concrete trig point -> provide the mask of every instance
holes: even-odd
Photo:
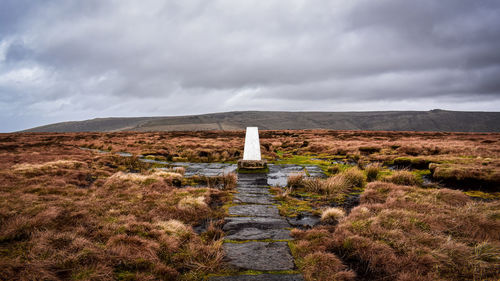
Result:
[[[252,170],[257,169],[263,169],[267,167],[267,161],[261,159],[260,144],[258,131],[258,127],[247,127],[246,132],[244,151],[243,159],[238,161],[238,169],[248,169]]]

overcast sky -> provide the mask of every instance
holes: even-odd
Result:
[[[370,111],[377,110],[427,110],[437,108],[453,110],[500,111],[500,1],[466,0],[363,0],[359,1],[307,0],[226,1],[188,0],[171,1],[161,0],[0,0],[0,132],[7,132],[55,122],[115,116],[167,116],[242,110]]]

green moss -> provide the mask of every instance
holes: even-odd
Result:
[[[387,177],[391,175],[392,175],[393,171],[387,168],[382,168],[379,172],[379,178],[382,178]]]
[[[399,166],[403,166],[410,167],[418,169],[427,169],[429,166],[430,161],[426,159],[424,159],[417,157],[398,157],[393,160],[393,164]]]
[[[280,151],[278,152],[277,152],[279,159],[275,161],[270,161],[274,164],[291,164],[303,166],[312,165],[317,165],[325,171],[327,170],[329,165],[330,165],[330,161],[328,160],[322,160],[318,158],[330,158],[329,156],[321,155],[314,155],[310,154],[306,155],[291,155],[291,157],[284,158],[282,153],[284,152]]]
[[[324,195],[322,195],[314,193],[304,191],[300,190],[296,190],[298,191],[292,192],[293,197],[294,196],[307,197],[318,199],[324,198]]]
[[[471,197],[484,199],[489,200],[499,200],[500,198],[500,192],[488,193],[477,190],[472,190],[464,192],[467,195]]]
[[[417,170],[413,171],[415,174],[421,177],[425,175],[431,175],[431,171],[427,169],[425,170]]]
[[[299,214],[305,212],[313,213],[318,212],[318,211],[313,208],[310,201],[302,200],[288,196],[286,197],[277,199],[279,203],[278,207],[280,214],[280,215],[288,217],[295,217]]]
[[[136,278],[136,274],[132,272],[128,271],[121,271],[116,273],[116,279],[122,281],[130,281],[137,280]]]
[[[414,174],[416,175],[419,185],[422,185],[424,181],[424,179],[423,181],[424,176],[428,176],[431,175],[431,171],[427,169],[428,170],[414,170],[413,173]]]

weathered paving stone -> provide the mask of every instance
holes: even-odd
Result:
[[[237,187],[236,190],[241,194],[270,194],[269,190],[268,188],[252,187]]]
[[[262,195],[242,194],[236,194],[233,200],[233,202],[238,203],[257,204],[272,204],[273,202],[272,197],[270,196]]]
[[[257,240],[270,239],[274,240],[291,239],[290,231],[286,229],[261,229],[251,227],[247,228],[244,228],[240,230],[227,232],[230,234],[226,236],[225,239],[230,240],[238,240],[242,241],[247,240]]]
[[[229,264],[237,268],[257,270],[289,270],[294,268],[294,261],[292,256],[291,256],[287,242],[248,242],[244,243],[224,243],[224,248]]]
[[[240,174],[238,176],[238,184],[243,184],[262,185],[267,185],[267,177],[262,175],[263,174],[250,174],[246,175]]]
[[[240,216],[245,216],[249,217],[253,216],[258,217],[280,217],[279,212],[279,211],[276,206],[272,205],[235,205],[237,206],[232,206],[228,209],[229,215]]]
[[[298,274],[261,274],[259,275],[245,275],[231,276],[227,276],[213,277],[208,280],[212,281],[302,281],[304,280],[302,276]]]
[[[318,216],[310,215],[304,214],[306,215],[301,215],[295,218],[287,218],[287,220],[292,226],[302,228],[310,228],[316,225],[320,222],[320,218]]]
[[[245,228],[271,229],[281,229],[285,228],[290,227],[289,223],[284,219],[279,218],[261,217],[225,217],[226,222],[222,229],[227,233],[231,231],[235,232]]]

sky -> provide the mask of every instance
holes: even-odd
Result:
[[[429,110],[500,111],[500,1],[496,0],[376,0],[285,0],[248,1],[166,0],[0,0],[0,132],[10,132],[55,122],[117,116],[168,116],[244,110],[321,111]]]

